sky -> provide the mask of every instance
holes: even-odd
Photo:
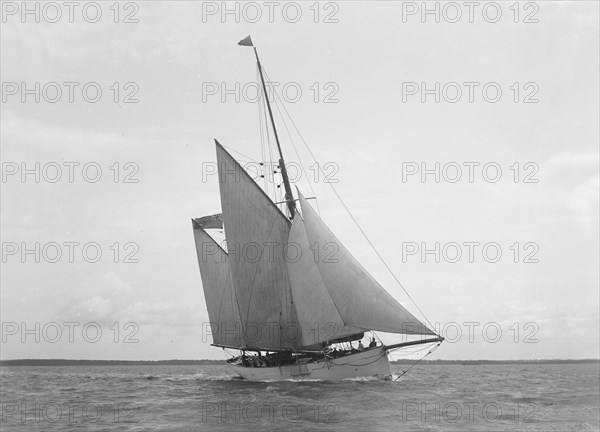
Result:
[[[321,217],[371,274],[418,318],[423,317],[376,256],[331,190],[332,185],[413,299],[446,342],[429,357],[433,359],[491,359],[599,358],[599,200],[599,6],[597,2],[521,2],[483,3],[471,12],[465,4],[426,3],[434,13],[423,14],[421,2],[276,2],[270,17],[268,2],[230,3],[227,14],[220,2],[171,2],[97,3],[80,2],[74,10],[38,3],[39,13],[23,14],[21,2],[3,2],[1,29],[1,254],[1,359],[47,358],[135,360],[225,358],[203,329],[208,319],[189,219],[220,212],[218,178],[213,174],[216,138],[244,162],[262,160],[259,109],[255,99],[257,72],[251,48],[236,45],[250,33],[271,81],[277,82],[292,118],[327,176],[317,175],[314,163],[297,135],[290,140],[280,117],[276,115],[287,162],[304,162],[303,177],[293,183],[307,196],[316,196]],[[386,341],[398,340],[399,335],[384,335]]]

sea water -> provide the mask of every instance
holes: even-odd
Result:
[[[239,431],[259,430],[276,431],[294,431],[315,430],[340,431],[599,431],[599,363],[583,364],[439,365],[419,365],[394,382],[355,380],[341,382],[248,382],[236,378],[226,366],[103,366],[1,367],[1,431]],[[406,366],[394,365],[393,370],[397,377]]]

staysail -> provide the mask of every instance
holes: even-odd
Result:
[[[208,235],[196,221],[192,219],[196,249],[201,276],[210,322],[203,325],[203,332],[211,333],[214,344],[235,347],[244,347],[243,335],[235,292],[230,274],[228,254]]]
[[[245,342],[249,348],[284,350],[300,348],[299,327],[293,303],[284,254],[290,231],[290,221],[238,163],[220,144],[216,141],[221,201],[229,258],[230,269],[237,298],[242,326],[245,332]]]
[[[309,243],[304,222],[298,213],[292,223],[286,257],[291,288],[302,336],[302,347],[308,347],[363,332],[368,329],[352,327],[345,324],[324,283],[315,261],[315,257]]]
[[[299,193],[301,207],[309,243],[321,251],[315,263],[323,282],[345,325],[366,329],[394,333],[425,335],[436,335],[425,326],[393,298],[359,263],[340,242],[307,202],[305,198]],[[334,253],[327,257],[323,256],[324,247],[333,247]]]

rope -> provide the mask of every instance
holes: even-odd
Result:
[[[430,348],[427,346],[419,348],[412,350],[408,350],[410,349],[409,347],[405,347],[406,350],[407,348],[406,355],[413,355],[428,349]]]
[[[430,351],[426,354],[420,359],[419,359],[414,363],[406,370],[401,374],[393,380],[395,381],[402,377],[421,361],[429,355],[442,344],[440,342],[430,349]]]
[[[336,190],[332,183],[328,183],[333,192],[344,208],[352,220],[372,249],[394,279],[424,318],[429,325],[431,330],[433,331],[434,327],[422,310],[419,307],[399,280],[395,274],[370,240],[343,200]],[[284,104],[282,104],[284,110],[291,122],[298,135],[302,141],[310,155],[317,165],[318,169],[324,177],[325,174],[313,153],[286,108]]]
[[[370,331],[374,337],[376,337],[379,342],[383,345],[383,343],[379,336],[378,335],[375,331],[372,330]]]
[[[263,183],[264,190],[268,192],[268,180],[265,174],[265,168],[264,163],[266,160],[265,145],[265,141],[263,131],[263,105],[259,103],[258,105],[259,121],[259,127],[261,143],[261,156],[263,163],[262,165]],[[258,81],[258,77],[259,73],[258,68],[256,69],[257,73],[257,83]]]
[[[266,113],[267,108],[266,107],[268,95],[263,92],[262,85],[260,89],[261,96],[259,106],[259,113],[263,121],[261,124],[261,140],[266,139],[269,159],[263,156],[263,173],[265,181],[265,192],[269,195],[269,189],[268,185],[270,176],[273,178],[272,185],[272,194],[275,202],[279,201],[275,179],[275,175],[271,171],[275,165],[273,161],[273,150],[271,142],[271,136],[269,132],[269,128],[268,119]],[[261,81],[259,76],[260,72],[257,65],[256,71],[257,77],[257,83]],[[264,124],[264,137],[262,134],[262,128]],[[264,142],[261,141],[261,145],[264,146]]]
[[[240,152],[231,147],[226,146],[222,144],[221,143],[222,146],[231,152],[237,153],[238,154],[247,159],[247,161],[258,163],[260,162],[256,160],[255,159]],[[238,159],[238,162],[245,162],[244,160]]]
[[[353,222],[387,270],[428,324],[433,331],[434,326],[411,296],[369,238],[363,229],[333,185],[332,183],[328,183],[331,189],[350,217]],[[294,121],[276,90],[274,89],[275,98],[274,102],[282,121],[295,153],[302,167],[302,169],[306,171],[287,124],[284,116],[281,110],[280,104],[282,108],[311,157],[316,164],[321,175],[325,176],[323,169],[317,161],[315,156]],[[440,345],[438,344],[429,351],[424,357],[419,360],[400,376],[402,376],[415,365],[434,351]],[[263,66],[263,71],[268,80],[271,81],[267,72]],[[315,194],[310,180],[308,183],[312,193]],[[381,343],[380,338],[373,332],[373,333]],[[317,201],[317,212],[319,210]],[[264,95],[265,99],[269,95]],[[269,141],[269,151],[271,146]],[[276,103],[278,99],[280,103]],[[417,352],[423,351],[419,349]]]
[[[281,118],[285,129],[295,153],[302,168],[303,172],[305,172],[307,176],[307,182],[311,191],[312,196],[316,196],[312,183],[309,179],[308,174],[308,170],[306,169],[295,144],[292,136],[290,132],[284,116],[277,101],[278,100],[285,111],[288,117],[291,121],[291,117],[285,108],[283,101],[274,88],[274,93],[276,97],[273,104],[275,105],[279,114]],[[320,210],[318,200],[315,200],[317,208],[317,211],[320,215]],[[263,71],[268,80],[271,81],[264,67],[263,65]]]

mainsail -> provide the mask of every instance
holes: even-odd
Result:
[[[340,242],[307,202],[300,192],[298,192],[308,240],[314,247],[322,249],[328,245],[334,246],[335,254],[329,259],[319,256],[315,263],[324,284],[343,321],[347,325],[365,329],[394,333],[425,335],[436,335],[425,326],[393,298],[359,263]]]
[[[235,292],[231,278],[228,254],[217,244],[195,220],[192,220],[196,249],[201,275],[202,283],[210,321],[203,331],[211,330],[214,344],[237,347],[243,346],[243,336]]]
[[[222,209],[231,273],[239,307],[240,317],[247,347],[269,350],[291,350],[300,348],[300,340],[299,327],[292,298],[284,255],[290,232],[290,221],[238,163],[217,141],[216,144]]]

